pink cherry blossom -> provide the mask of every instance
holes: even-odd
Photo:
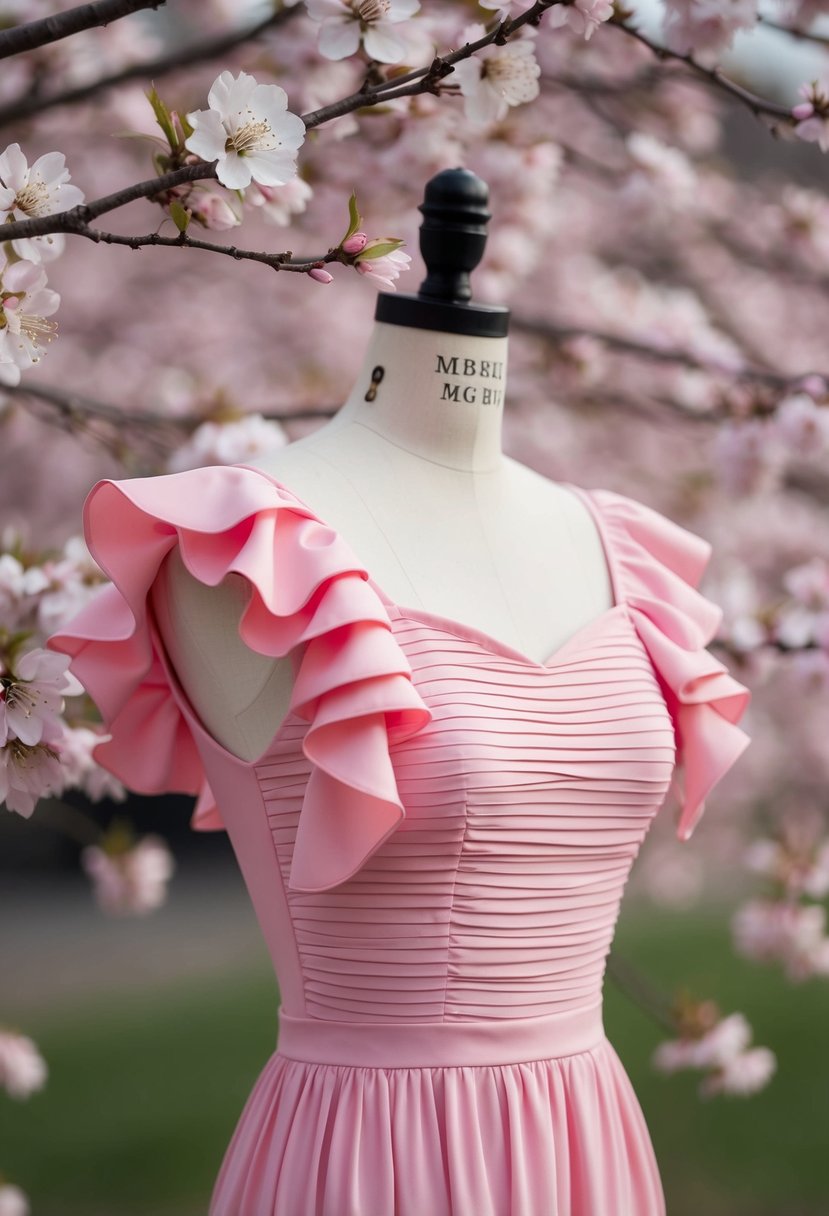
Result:
[[[16,663],[14,675],[0,677],[0,745],[4,745],[9,737],[15,737],[30,747],[43,739],[49,723],[53,726],[52,738],[60,733],[60,714],[63,708],[63,695],[79,695],[84,690],[77,679],[66,669],[71,661],[71,657],[36,647],[22,656]]]
[[[589,40],[595,30],[612,16],[614,9],[612,0],[573,0],[572,4],[560,4],[550,9],[545,18],[552,27],[568,26],[575,34],[584,36],[585,41]]]
[[[540,68],[535,58],[533,36],[512,39],[503,45],[490,44],[469,58],[456,64],[451,82],[458,84],[464,99],[465,115],[473,124],[486,125],[504,119],[510,107],[526,103],[538,96]],[[484,26],[474,25],[464,30],[464,40],[471,43],[485,34]]]
[[[419,0],[305,0],[309,17],[320,23],[319,40],[319,52],[328,59],[339,60],[355,54],[362,43],[368,56],[382,63],[397,64],[405,58],[408,47],[405,30],[396,28],[420,10]]]
[[[390,290],[396,290],[395,281],[401,273],[409,268],[412,258],[400,249],[395,249],[377,258],[361,257],[355,263],[358,272],[371,278],[375,285],[383,285]],[[370,243],[364,252],[371,251]]]
[[[211,191],[200,191],[191,195],[190,204],[194,219],[208,229],[219,231],[228,230],[241,224],[241,218],[233,209],[226,199]]]
[[[718,0],[666,0],[664,22],[665,43],[671,49],[683,54],[693,53],[698,61],[709,66],[717,61],[722,52],[731,46],[735,32],[753,29],[758,19],[758,0],[731,0],[727,5]]]
[[[283,185],[297,175],[296,153],[306,137],[303,120],[287,109],[287,94],[279,85],[259,84],[252,75],[242,71],[235,77],[227,70],[217,77],[208,93],[208,110],[193,111],[186,116],[195,131],[184,141],[187,148],[207,161],[217,161],[216,173],[219,181],[228,188],[237,189],[247,187],[252,180],[271,186]]]
[[[709,1097],[719,1093],[746,1096],[757,1092],[766,1086],[776,1071],[777,1063],[775,1054],[768,1047],[755,1047],[734,1055],[726,1061],[716,1070],[704,1077],[700,1084],[699,1091],[702,1096]]]
[[[44,1086],[48,1073],[47,1066],[36,1045],[28,1036],[0,1027],[0,1087],[4,1088],[11,1097],[21,1099],[26,1098]]]
[[[196,429],[185,444],[179,446],[173,453],[168,462],[168,471],[173,472],[215,464],[256,463],[285,446],[288,440],[285,430],[278,422],[264,418],[260,413],[248,413],[235,420],[222,423],[206,422]]]
[[[282,226],[289,225],[293,217],[305,211],[309,201],[313,196],[313,188],[304,180],[298,176],[281,186],[269,186],[253,181],[245,193],[245,203],[260,209],[265,221]]]
[[[61,792],[65,786],[64,777],[55,745],[57,741],[51,734],[51,723],[47,722],[44,728],[44,742],[33,746],[29,746],[14,738],[0,749],[0,805],[27,818],[31,816],[40,797]]]
[[[84,726],[72,727],[65,725],[61,739],[53,745],[58,753],[63,776],[67,787],[82,790],[92,802],[97,802],[104,798],[114,801],[123,802],[127,796],[126,788],[115,776],[96,762],[93,755],[95,747],[112,736]]]
[[[166,898],[168,883],[175,869],[175,862],[164,841],[156,835],[146,835],[132,847],[119,852],[110,852],[96,845],[84,847],[81,856],[83,868],[92,880],[95,897],[101,909],[112,915],[143,915],[161,906]]]

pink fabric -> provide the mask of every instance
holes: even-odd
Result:
[[[625,495],[570,486],[591,511],[602,536],[616,603],[539,663],[480,631],[435,614],[395,604],[370,577],[341,537],[282,485],[255,468],[240,465],[95,484],[83,508],[87,544],[113,582],[47,645],[72,656],[71,669],[91,693],[113,737],[95,756],[136,791],[200,794],[192,825],[227,829],[279,978],[281,1033],[239,1119],[214,1189],[209,1216],[662,1216],[664,1200],[648,1131],[628,1078],[600,1023],[604,968],[630,867],[679,770],[684,782],[676,831],[686,840],[703,812],[704,800],[750,741],[738,724],[750,695],[706,649],[722,613],[696,589],[711,552],[707,542]],[[240,624],[241,637],[261,654],[293,656],[297,672],[290,712],[261,757],[246,763],[225,750],[203,727],[169,665],[147,596],[164,555],[176,543],[193,575],[213,586],[233,569],[248,578],[253,596]]]

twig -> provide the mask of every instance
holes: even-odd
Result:
[[[160,8],[167,0],[94,0],[96,1],[32,22],[14,26],[0,33],[0,59],[31,50],[62,39],[84,30],[105,25],[137,11]]]
[[[808,41],[824,47],[829,46],[829,36],[819,34],[814,32],[792,27],[775,21],[771,18],[762,14],[758,14],[758,23],[764,25],[773,30],[785,33],[796,39]]]
[[[610,18],[607,25],[618,29],[650,49],[661,60],[670,59],[682,63],[714,85],[743,103],[757,116],[763,113],[793,122],[791,108],[764,99],[739,85],[722,74],[718,67],[708,68],[694,60],[692,53],[681,53],[657,44],[635,27],[628,25],[626,21]]]
[[[0,107],[0,126],[19,121],[50,108],[81,103],[100,92],[138,79],[159,78],[171,72],[222,56],[248,42],[253,41],[269,30],[278,27],[302,11],[301,5],[277,10],[246,30],[226,31],[154,59],[132,64],[117,72],[52,95],[39,95],[29,91],[16,99]]]
[[[636,1005],[651,1016],[663,1029],[672,1034],[676,1034],[676,1023],[672,1013],[672,1004],[669,998],[660,990],[637,968],[626,959],[619,956],[617,950],[612,949],[607,959],[606,974],[627,997]]]
[[[740,378],[755,380],[783,389],[809,374],[824,375],[819,372],[789,376],[766,369],[745,364],[739,367],[698,356],[678,348],[657,348],[640,341],[609,332],[557,324],[549,321],[518,316],[513,316],[510,323],[512,329],[557,343],[570,338],[585,336],[591,337],[614,349],[659,362],[672,363],[716,374],[725,374]]]

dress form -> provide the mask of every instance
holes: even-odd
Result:
[[[429,273],[417,296],[379,295],[375,323],[358,378],[346,402],[330,422],[259,465],[344,538],[377,587],[402,610],[420,611],[477,631],[540,663],[614,602],[603,542],[589,507],[570,489],[552,482],[502,453],[501,436],[507,360],[507,310],[469,304],[468,273],[484,253],[486,188],[474,175],[455,169],[437,176],[427,188],[421,244]],[[231,575],[217,587],[207,587],[187,572],[177,547],[171,551],[154,586],[152,604],[158,630],[180,684],[207,731],[226,749],[246,762],[261,754],[288,712],[295,668],[290,656],[278,659],[252,652],[238,635],[238,623],[250,594],[241,576]]]

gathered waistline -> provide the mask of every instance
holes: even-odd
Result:
[[[352,1022],[287,1015],[280,1005],[277,1054],[294,1060],[334,1065],[400,1068],[504,1065],[564,1057],[593,1049],[605,1038],[601,1002],[591,1007],[562,1011],[540,1017],[416,1023],[410,1022]]]

